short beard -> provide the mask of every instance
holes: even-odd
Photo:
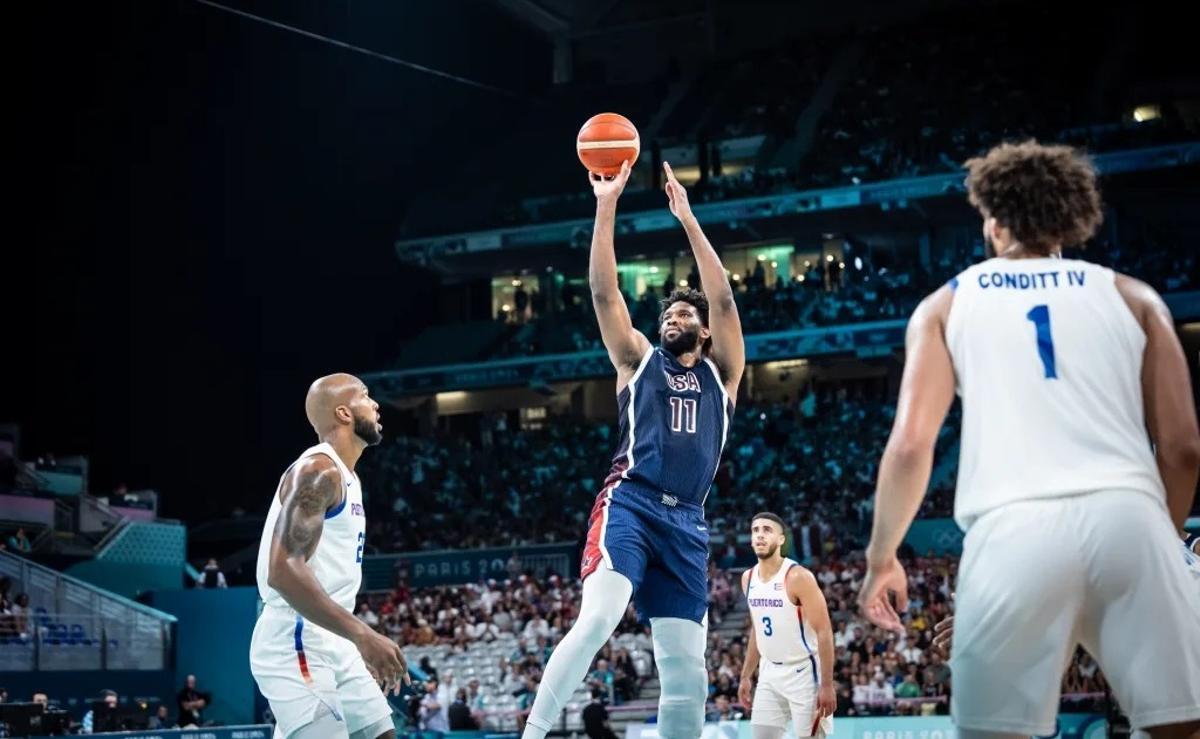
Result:
[[[766,553],[762,554],[755,553],[757,558],[761,561],[768,559],[773,558],[778,551],[779,547],[777,545],[769,548]]]
[[[693,330],[681,329],[674,339],[667,339],[664,335],[661,341],[662,347],[673,355],[678,356],[697,349],[699,342],[699,334]]]
[[[354,433],[359,438],[368,446],[374,446],[380,444],[383,437],[375,422],[369,421],[366,419],[356,417],[354,425]]]

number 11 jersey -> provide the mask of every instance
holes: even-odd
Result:
[[[702,506],[715,475],[731,422],[733,407],[715,363],[707,357],[692,367],[685,367],[670,353],[658,346],[648,349],[631,380],[618,396],[618,412],[621,435],[607,483],[628,480],[674,504],[681,502]]]

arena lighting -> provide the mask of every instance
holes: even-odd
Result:
[[[658,273],[659,269],[657,266],[650,266],[649,268],[649,272],[653,274],[654,274]]]
[[[803,358],[798,359],[784,360],[765,363],[765,368],[772,371],[787,370],[794,369],[807,366],[809,363],[807,359]]]
[[[512,307],[508,304],[503,304],[502,307],[502,311],[508,312]]]
[[[798,282],[804,282],[806,278],[805,277],[804,275],[799,275],[798,278]]]
[[[1134,109],[1133,114],[1134,121],[1140,123],[1158,119],[1161,118],[1161,110],[1159,106],[1155,105],[1142,105]]]
[[[689,282],[685,279],[679,281],[678,284],[679,287],[687,287]]]
[[[833,262],[835,256],[831,255],[827,255],[826,257],[826,261],[829,262]]]
[[[843,262],[839,262],[839,268],[841,269],[845,269],[845,263]]]
[[[861,271],[863,267],[863,263],[860,257],[855,257],[854,263],[856,270]]]
[[[521,286],[521,281],[516,279],[512,280],[512,285],[513,287],[517,287]]]
[[[761,254],[757,256],[757,261],[762,262],[766,260],[766,255]]]
[[[771,267],[773,268],[777,268],[778,266],[778,262],[776,261],[772,261],[771,263]]]
[[[739,275],[735,273],[731,275],[731,279],[736,282],[740,280],[740,275]]]

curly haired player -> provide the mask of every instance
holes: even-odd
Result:
[[[968,269],[923,301],[908,325],[906,359],[895,422],[880,465],[874,524],[860,606],[873,622],[896,630],[907,599],[905,574],[895,554],[929,481],[934,443],[957,388],[964,407],[955,518],[966,533],[956,597],[952,712],[962,738],[1046,735],[1054,731],[1061,673],[1079,643],[1096,658],[1133,726],[1157,737],[1191,736],[1200,729],[1200,597],[1179,554],[1177,537],[1194,499],[1200,464],[1200,444],[1187,364],[1166,305],[1150,286],[1089,262],[1061,259],[1062,246],[1082,245],[1103,219],[1095,171],[1087,159],[1068,147],[1029,142],[1002,145],[967,163],[969,197],[984,218],[984,236],[995,257]]]

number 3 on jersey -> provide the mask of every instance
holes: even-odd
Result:
[[[1057,379],[1053,339],[1051,332],[1049,308],[1045,304],[1035,306],[1026,314],[1027,319],[1034,323],[1036,331],[1036,341],[1039,355],[1043,365],[1045,379]]]
[[[773,631],[770,617],[765,616],[761,619],[764,625],[764,635],[769,637],[773,635]]]

